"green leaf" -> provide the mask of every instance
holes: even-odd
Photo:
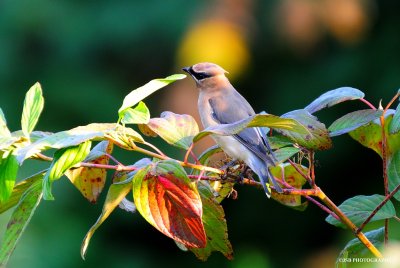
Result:
[[[19,166],[15,156],[12,151],[4,152],[0,159],[0,203],[2,203],[6,201],[10,198],[15,182]]]
[[[319,122],[315,116],[311,115],[308,111],[304,110],[295,110],[280,116],[283,118],[289,118],[297,121],[301,126],[307,130],[307,132],[299,132],[289,131],[282,129],[277,129],[277,131],[283,135],[288,137],[303,147],[315,150],[326,150],[332,147],[332,143],[328,131],[323,123]]]
[[[336,267],[343,267],[345,266],[340,266],[342,263],[338,261],[343,258],[363,258],[374,257],[372,254],[358,238],[355,238],[348,242],[344,249],[340,253],[337,260],[336,265],[340,265]],[[384,236],[384,227],[377,229],[365,233],[365,235],[368,239],[375,247],[379,248],[383,246]]]
[[[223,152],[222,148],[221,148],[217,145],[215,145],[208,148],[204,151],[201,154],[198,158],[199,162],[203,165],[207,165],[209,161],[212,156],[218,153]],[[196,172],[199,170],[194,170],[192,171]]]
[[[377,110],[368,109],[362,110],[352,112],[347,114],[333,122],[331,126],[327,129],[330,131],[330,136],[336,136],[344,134],[363,126],[378,118],[382,115],[382,110]]]
[[[37,123],[44,106],[44,99],[42,93],[41,85],[37,82],[30,88],[26,94],[24,102],[23,110],[22,114],[21,123],[22,130],[25,136],[28,137],[35,127]]]
[[[162,113],[160,118],[151,118],[147,126],[149,128],[158,135],[164,140],[168,143],[177,147],[184,149],[188,149],[192,143],[193,138],[199,131],[198,125],[192,116],[184,114],[176,114],[172,112],[167,111]]]
[[[81,255],[84,260],[90,240],[95,232],[114,210],[122,201],[125,197],[132,189],[132,184],[128,183],[126,184],[111,184],[108,191],[106,199],[104,203],[102,211],[99,217],[93,226],[91,227],[83,240],[81,247]],[[132,176],[136,172],[132,172],[124,175],[119,180],[124,180],[128,177]]]
[[[44,171],[40,171],[40,172],[33,175],[23,180],[15,185],[12,192],[10,197],[7,201],[3,202],[0,203],[0,214],[15,206],[20,201],[21,197],[25,191],[29,188],[36,182],[43,179],[45,173]]]
[[[358,227],[366,220],[373,211],[386,197],[376,194],[375,195],[367,196],[361,195],[348,199],[342,203],[339,207],[344,214]],[[390,218],[396,215],[395,209],[391,201],[388,201],[375,215],[370,222]],[[330,215],[326,219],[327,222],[333,225],[340,227],[347,228],[344,224]]]
[[[288,146],[293,146],[293,141],[289,138],[282,135],[276,135],[272,136],[268,136],[268,140],[272,149],[277,149]]]
[[[54,198],[51,193],[51,188],[52,182],[58,179],[69,169],[78,163],[82,162],[90,152],[91,142],[87,141],[79,145],[61,149],[55,152],[53,161],[48,171],[45,176],[43,183],[43,192],[45,200],[53,200]]]
[[[286,160],[290,158],[296,154],[300,152],[300,149],[295,147],[284,147],[274,151],[274,155],[276,159],[277,159],[279,163],[285,162]]]
[[[1,143],[1,138],[6,137],[10,137],[11,135],[9,129],[7,128],[7,124],[6,119],[3,112],[1,108],[0,109],[0,145]]]
[[[392,192],[400,183],[400,150],[399,150],[389,157],[387,167],[388,183],[389,191]],[[396,199],[400,201],[400,191],[398,191],[394,196]]]
[[[238,133],[248,127],[267,127],[275,129],[286,130],[286,131],[302,133],[304,134],[309,132],[304,126],[295,120],[287,118],[284,118],[269,114],[258,114],[231,124],[223,124],[215,126],[209,127],[202,131],[194,137],[194,143],[195,142],[210,134],[225,135],[233,135]]]
[[[148,222],[165,235],[183,244],[188,247],[202,248],[206,246],[206,237],[202,220],[202,216],[203,212],[201,199],[195,184],[191,182],[183,168],[175,160],[160,161],[138,171],[133,179],[133,192],[134,202],[139,212]]]
[[[355,130],[350,132],[350,136],[359,142],[363,145],[374,150],[381,156],[382,146],[382,132],[380,120],[377,119],[372,122]],[[386,151],[389,159],[394,153],[400,150],[400,133],[390,134],[388,129],[391,123],[393,116],[392,110],[388,110],[388,111],[385,115],[385,134],[387,141],[387,146]]]
[[[285,181],[292,186],[297,189],[301,189],[306,182],[305,178],[290,164],[282,164],[270,168],[271,173],[277,178]],[[306,209],[308,202],[302,203],[300,195],[290,195],[280,194],[273,191],[271,197],[275,200],[284,205],[294,209],[302,211]],[[295,165],[306,174],[308,172],[307,168],[301,165],[297,164]],[[284,178],[281,176],[284,175]]]
[[[211,254],[211,253],[215,251],[220,252],[229,260],[233,259],[233,252],[231,244],[228,238],[228,231],[224,211],[222,207],[217,201],[214,197],[213,192],[207,182],[200,182],[198,186],[199,191],[201,198],[203,206],[203,214],[202,218],[207,239],[206,247],[202,248],[189,248],[201,261],[206,261]]]
[[[400,104],[399,104],[396,109],[395,113],[391,122],[389,126],[389,133],[391,134],[395,134],[399,132],[400,130]]]
[[[93,162],[93,160],[95,160],[107,154],[111,154],[113,149],[113,144],[109,141],[102,141],[97,144],[97,145],[93,147],[88,155],[84,160],[84,162]]]
[[[130,149],[134,142],[144,142],[143,138],[135,131],[133,129],[124,127],[115,123],[95,123],[74,128],[70,130],[60,132],[50,135],[38,140],[30,145],[23,148],[17,151],[17,158],[20,164],[26,159],[41,151],[51,148],[59,149],[78,145],[86,141],[93,140],[103,140],[107,139],[110,140],[119,146]]]
[[[107,174],[106,169],[95,168],[87,167],[81,167],[67,170],[65,174],[68,178],[73,184],[81,193],[84,197],[92,203],[96,203],[99,196],[103,189],[106,179]],[[93,148],[89,154],[85,159],[84,162],[88,163],[99,164],[107,165],[109,161],[109,157],[104,154],[111,154],[113,148],[113,144],[108,141],[102,141]]]
[[[124,124],[146,124],[149,122],[150,118],[150,112],[147,106],[141,100],[135,108],[128,108],[124,110],[122,114],[122,118],[121,122]]]
[[[342,87],[337,89],[331,90],[323,94],[308,105],[305,109],[306,110],[311,114],[322,109],[327,108],[342,102],[350,100],[360,99],[364,97],[365,95],[364,93],[357,89],[349,87]]]
[[[42,185],[40,179],[34,183],[29,188],[23,195],[12,215],[9,222],[5,233],[2,241],[0,244],[1,245],[0,252],[0,267],[5,267],[7,263],[10,256],[13,252],[19,239],[23,233],[27,226],[31,218],[40,202],[42,196],[41,185]]]
[[[182,74],[175,74],[165,78],[157,79],[152,80],[143,86],[136,89],[129,93],[124,99],[122,106],[119,108],[118,113],[121,118],[123,117],[123,114],[126,109],[131,107],[135,105],[156,91],[164,87],[173,82],[186,78],[186,75]]]
[[[400,133],[395,133],[391,134],[389,130],[394,116],[390,114],[385,117],[385,134],[387,142],[386,152],[387,154],[387,169],[389,191],[393,191],[400,183]],[[382,157],[382,129],[379,121],[376,120],[372,122],[355,130],[350,132],[350,136],[368,148],[372,149]],[[394,196],[397,200],[400,200],[400,194],[398,191]]]
[[[60,178],[65,172],[76,164],[82,162],[86,158],[90,151],[91,143],[89,140],[79,145],[61,149],[55,152],[53,161],[49,171],[49,180],[53,181]]]

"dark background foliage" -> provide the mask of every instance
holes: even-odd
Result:
[[[18,130],[24,94],[34,82],[40,81],[44,90],[45,108],[37,129],[49,131],[59,131],[94,122],[112,122],[117,120],[117,111],[126,93],[152,79],[179,72],[181,67],[203,61],[215,61],[229,71],[232,82],[257,110],[279,115],[303,107],[325,91],[343,86],[352,86],[365,92],[367,99],[377,106],[390,100],[400,86],[400,67],[399,2],[387,0],[262,1],[258,0],[234,1],[223,0],[215,1],[64,1],[20,1],[2,0],[0,4],[0,106],[6,115],[10,130]],[[340,250],[352,236],[350,232],[338,229],[324,222],[325,214],[311,204],[305,212],[294,211],[266,198],[262,192],[245,186],[238,186],[239,199],[223,201],[230,237],[235,251],[235,261],[229,262],[216,252],[205,264],[197,260],[192,254],[181,252],[173,243],[148,224],[137,214],[132,215],[120,210],[114,212],[93,238],[85,261],[81,260],[79,250],[82,239],[101,211],[101,201],[95,205],[88,203],[68,181],[64,179],[54,184],[55,201],[42,201],[10,261],[10,267],[130,267],[188,266],[199,267],[316,267],[331,266]],[[334,149],[317,153],[317,183],[338,204],[353,195],[383,193],[380,159],[376,154],[357,144],[347,136],[334,138]],[[164,110],[196,115],[196,90],[192,81],[186,79],[151,96],[147,102],[154,117]],[[316,114],[326,125],[347,112],[367,107],[361,103],[350,102]],[[123,163],[130,164],[141,156],[117,150],[116,154]],[[41,167],[30,163],[18,174],[22,178]],[[399,228],[391,221],[391,236],[400,238]],[[0,216],[0,227],[5,228],[8,214]],[[165,150],[169,150],[162,141],[153,141]],[[171,156],[182,157],[174,148]]]

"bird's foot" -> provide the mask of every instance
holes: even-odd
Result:
[[[251,169],[246,165],[242,165],[239,175],[237,177],[237,181],[239,184],[243,184],[244,179],[253,179],[253,173]]]
[[[226,180],[231,177],[232,174],[235,169],[235,165],[237,161],[238,160],[231,160],[220,168],[224,173],[221,177],[222,180]]]

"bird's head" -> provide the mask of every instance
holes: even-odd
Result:
[[[225,73],[227,73],[224,69],[216,64],[212,63],[204,62],[206,63],[199,63],[192,66],[183,68],[183,72],[184,71],[191,75],[198,85],[200,85],[204,83],[211,82],[208,80],[212,80],[212,78],[224,78],[225,80]]]

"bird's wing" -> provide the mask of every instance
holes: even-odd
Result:
[[[233,95],[222,95],[210,98],[209,103],[211,107],[213,119],[220,124],[230,124],[247,118],[255,114],[254,111],[248,102],[238,93],[235,91]],[[259,157],[268,163],[274,165],[274,161],[267,153],[272,152],[265,136],[261,132],[260,128],[247,128],[237,134],[232,136],[236,139]]]

